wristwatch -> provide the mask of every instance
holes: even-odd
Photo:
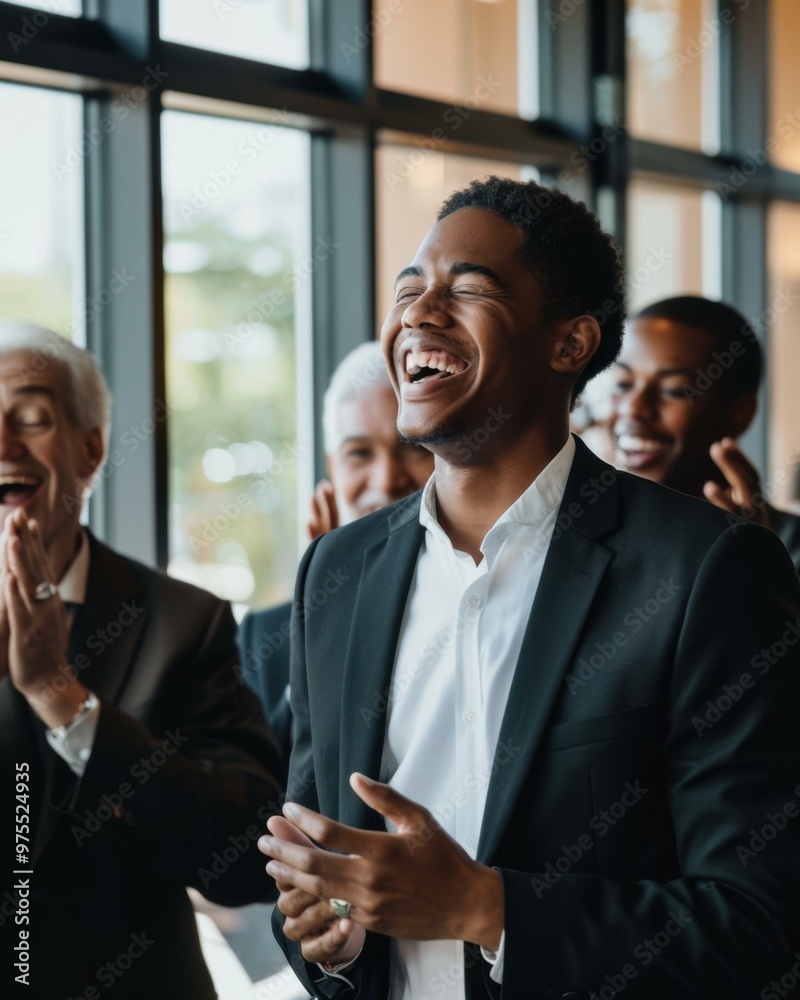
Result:
[[[70,721],[63,725],[48,730],[54,739],[61,740],[87,715],[99,704],[97,697],[91,691],[87,691],[87,695],[85,699],[79,707],[77,713]]]

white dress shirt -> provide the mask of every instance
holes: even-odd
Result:
[[[477,565],[469,554],[455,550],[436,518],[435,474],[423,491],[420,520],[426,530],[406,606],[393,674],[381,778],[402,794],[423,805],[473,859],[476,855],[494,757],[514,672],[575,450],[571,435],[557,455],[487,533],[481,545],[482,560]],[[464,1000],[463,942],[450,940],[428,942],[392,940],[391,1000],[422,1000],[434,996],[443,1000]],[[495,981],[502,982],[504,936],[497,956],[483,952]],[[536,669],[536,663],[527,663],[525,669]]]
[[[65,736],[59,738],[49,730],[45,731],[47,742],[54,751],[59,754],[78,777],[83,775],[92,751],[101,707],[97,703],[94,708],[85,714],[69,731]],[[59,595],[63,601],[78,605],[85,605],[89,570],[90,554],[89,542],[83,529],[80,529],[80,548],[57,585]]]

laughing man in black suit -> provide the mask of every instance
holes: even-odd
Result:
[[[385,357],[399,400],[399,432],[435,453],[435,472],[424,492],[313,542],[299,571],[296,595],[301,609],[332,569],[347,581],[313,616],[298,614],[292,663],[292,697],[296,731],[285,811],[259,843],[280,890],[277,934],[307,990],[317,996],[404,1000],[417,997],[612,1000],[749,1000],[792,968],[800,942],[800,747],[794,726],[800,704],[799,581],[778,538],[709,504],[610,468],[568,434],[569,407],[584,383],[614,360],[622,333],[621,268],[617,249],[586,208],[554,190],[492,177],[452,196],[397,284],[396,302],[382,330]]]

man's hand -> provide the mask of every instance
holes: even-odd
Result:
[[[306,525],[310,541],[334,529],[339,526],[339,518],[333,485],[327,480],[321,480],[310,500],[309,520]]]
[[[329,962],[334,965],[352,961],[359,953],[363,945],[365,934],[365,928],[349,919],[339,919],[333,914],[328,900],[323,900],[296,887],[285,877],[278,875],[275,881],[280,892],[277,907],[286,917],[283,930],[288,939],[300,942],[303,956],[307,962],[319,964]],[[282,817],[271,817],[266,825],[276,839],[315,851],[315,845],[297,828]],[[259,841],[259,849],[264,849]],[[273,874],[268,864],[267,870]]]
[[[352,918],[365,928],[400,939],[421,940],[452,939],[472,942],[495,952],[499,947],[504,924],[503,882],[498,872],[474,861],[443,830],[427,810],[383,784],[354,773],[350,784],[363,801],[397,826],[397,834],[359,830],[339,824],[297,804],[286,803],[283,815],[311,840],[302,846],[281,836],[262,837],[258,847],[273,858],[266,870],[277,879],[319,900],[342,899],[352,903]],[[314,847],[311,841],[329,850]]]
[[[741,516],[754,523],[770,528],[769,506],[765,497],[761,491],[760,480],[758,472],[738,447],[733,439],[726,437],[710,446],[710,455],[723,474],[727,482],[726,487],[708,480],[704,486],[704,494],[707,500],[724,509]]]
[[[37,523],[28,520],[21,508],[6,519],[7,533],[5,552],[7,571],[3,580],[3,598],[8,618],[8,670],[11,681],[49,728],[65,724],[74,717],[87,693],[68,668],[66,658],[68,638],[67,618],[63,603],[57,594],[44,600],[37,600],[33,596],[37,586],[44,581],[53,582]]]

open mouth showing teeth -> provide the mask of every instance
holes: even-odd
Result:
[[[41,484],[41,480],[33,477],[8,475],[0,477],[0,504],[10,506],[20,506],[29,500],[37,491]]]
[[[618,439],[617,443],[620,450],[626,453],[639,453],[656,454],[661,452],[668,448],[668,443],[662,440],[641,437],[629,435],[621,435]]]
[[[620,434],[617,439],[617,461],[628,470],[642,472],[655,467],[664,460],[671,447],[671,442],[659,439],[626,434]]]
[[[406,372],[407,380],[414,383],[448,378],[462,373],[468,367],[467,362],[444,350],[412,350],[406,357]]]

